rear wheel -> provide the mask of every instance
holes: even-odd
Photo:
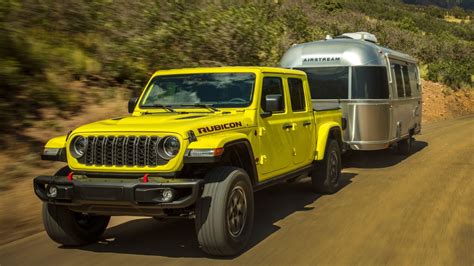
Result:
[[[316,162],[315,168],[311,174],[312,184],[314,191],[318,193],[331,194],[336,192],[339,186],[339,181],[340,179],[342,166],[341,165],[341,157],[339,145],[337,141],[333,139],[328,139],[324,159],[321,161]]]
[[[108,225],[110,218],[109,216],[100,216],[88,215],[71,211],[65,206],[43,203],[43,223],[46,231],[50,238],[56,242],[65,246],[80,246],[98,241]]]
[[[206,181],[202,194],[196,205],[196,218],[195,222],[198,241],[203,251],[209,254],[215,255],[226,256],[236,255],[242,252],[250,238],[253,225],[254,215],[254,207],[252,187],[247,173],[242,169],[234,167],[218,167],[207,174]]]
[[[411,135],[407,138],[399,141],[397,147],[397,152],[402,155],[406,155],[407,156],[411,154],[413,139]]]

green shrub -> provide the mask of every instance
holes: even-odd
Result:
[[[471,76],[474,71],[472,61],[442,61],[428,65],[428,73],[427,77],[431,80],[445,83],[453,88],[472,87],[473,85]]]

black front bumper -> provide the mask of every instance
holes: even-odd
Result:
[[[151,215],[159,213],[164,209],[186,208],[194,204],[199,196],[203,180],[199,179],[175,179],[171,182],[156,183],[152,182],[145,183],[137,181],[123,182],[114,182],[112,178],[106,182],[86,182],[79,180],[68,180],[67,177],[55,176],[39,176],[34,179],[34,189],[36,194],[42,201],[54,204],[63,205],[68,205],[72,209],[84,212],[121,215],[140,214]],[[161,192],[167,188],[172,188],[176,193],[176,198],[169,202],[161,202]],[[48,196],[48,188],[52,186],[56,187],[57,193],[55,197]]]

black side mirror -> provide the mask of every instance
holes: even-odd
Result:
[[[130,98],[130,99],[128,103],[128,111],[130,114],[133,113],[134,110],[137,104],[138,100],[138,98],[137,97],[134,97]]]
[[[273,112],[280,111],[283,109],[283,99],[282,95],[278,94],[273,94],[271,95],[266,95],[265,100],[265,105],[264,113],[262,113],[262,117],[267,117],[271,116]]]

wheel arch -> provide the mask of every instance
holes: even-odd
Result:
[[[184,165],[182,173],[185,176],[192,175],[200,178],[204,177],[204,174],[213,168],[221,166],[232,166],[241,168],[245,170],[249,176],[253,187],[258,183],[258,174],[255,162],[255,159],[252,147],[250,142],[246,137],[242,136],[239,138],[230,138],[225,140],[219,139],[219,141],[214,140],[213,145],[217,147],[224,148],[223,154],[217,157],[202,158],[198,157],[192,160],[188,159],[184,161]],[[192,148],[196,147],[194,144]]]
[[[258,174],[255,163],[255,159],[252,148],[250,142],[246,139],[239,139],[226,143],[224,146],[224,150],[223,159],[226,156],[237,156],[238,160],[236,161],[231,160],[231,165],[241,168],[245,170],[249,176],[253,187],[258,183]]]
[[[339,145],[339,149],[341,150],[343,146],[341,126],[339,124],[335,123],[330,123],[323,125],[319,128],[318,132],[317,149],[317,156],[316,160],[319,161],[324,159],[325,152],[328,140],[333,139],[337,141]]]

